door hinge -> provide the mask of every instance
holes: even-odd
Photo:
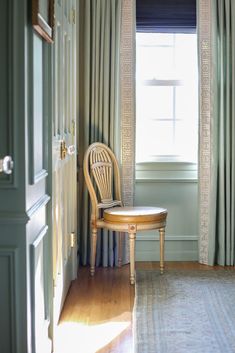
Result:
[[[77,238],[76,240],[76,235],[73,231],[70,235],[70,242],[71,248],[74,248],[76,246]]]
[[[71,22],[72,24],[76,24],[76,12],[74,8],[71,10]]]
[[[60,143],[60,159],[63,160],[66,158],[67,153],[67,149],[66,144],[64,140],[63,139]]]

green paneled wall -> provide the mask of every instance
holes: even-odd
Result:
[[[168,209],[168,215],[166,231],[166,245],[165,250],[166,260],[175,261],[194,261],[198,259],[198,231],[197,227],[198,219],[198,185],[196,177],[196,171],[189,170],[177,170],[165,171],[161,167],[161,171],[145,170],[143,167],[141,171],[137,169],[137,175],[135,193],[135,205],[155,206],[164,207]],[[137,261],[150,261],[159,260],[159,249],[158,234],[153,231],[149,232],[142,232],[137,235],[136,254]]]

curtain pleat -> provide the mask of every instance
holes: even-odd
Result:
[[[209,211],[207,215],[209,224],[207,242],[206,247],[208,252],[207,263],[211,265],[215,264],[226,265],[235,265],[234,252],[235,230],[234,226],[235,212],[235,176],[234,172],[235,160],[235,5],[233,0],[210,0],[209,4],[211,12],[210,34],[211,38],[210,53],[211,57],[210,66],[210,85],[211,89],[209,102],[212,106],[208,131],[208,135],[210,142],[210,154],[208,161],[210,170],[209,174],[210,178],[209,199],[208,205]],[[201,124],[205,121],[206,117],[201,114]],[[204,143],[200,147],[202,151],[207,148]],[[202,197],[204,191],[201,183],[200,193]],[[200,251],[203,252],[202,246]]]
[[[234,29],[235,13],[234,2],[230,0],[217,0],[214,5],[217,19],[214,30],[217,36],[216,46],[217,62],[217,69],[214,73],[217,84],[217,96],[214,102],[216,105],[215,111],[217,112],[216,120],[217,118],[218,130],[217,135],[212,137],[217,141],[217,146],[214,157],[217,161],[217,169],[213,169],[213,173],[217,173],[217,182],[213,191],[216,195],[212,198],[216,198],[216,219],[211,219],[212,227],[215,231],[212,251],[210,253],[209,261],[211,264],[216,263],[223,265],[234,265],[234,239],[235,235],[234,228],[234,187],[235,181],[233,171],[235,162],[233,149],[234,143],[234,121],[235,117],[234,112],[234,86],[235,88],[234,73],[235,58],[234,53]]]
[[[80,260],[83,266],[89,264],[90,248],[90,209],[89,196],[84,181],[82,169],[83,157],[87,148],[91,143],[99,141],[108,145],[118,157],[121,154],[119,150],[121,148],[120,137],[120,75],[120,44],[121,22],[121,0],[80,0],[79,17],[79,117],[79,151],[78,149],[80,170],[79,177],[79,198],[80,208],[79,223],[80,227],[79,232],[79,244]],[[109,266],[117,265],[117,235],[113,232],[103,230],[98,232],[96,265]]]

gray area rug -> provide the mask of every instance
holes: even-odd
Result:
[[[197,270],[193,271],[189,270],[166,270],[165,275],[160,275],[159,271],[147,270],[137,270],[136,293],[134,309],[134,339],[135,353],[235,353],[235,270],[222,270],[213,271]]]

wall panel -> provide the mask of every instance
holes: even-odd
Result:
[[[0,248],[0,277],[1,279],[0,292],[0,348],[1,352],[14,353],[18,353],[17,342],[17,330],[16,323],[17,325],[16,308],[16,298],[19,293],[17,293],[16,277],[17,277],[16,269],[17,253],[17,249],[13,248]]]
[[[198,187],[197,180],[193,179],[165,179],[161,177],[161,179],[142,179],[136,180],[136,185],[135,206],[155,206],[167,208],[168,212],[166,231],[166,245],[165,250],[166,260],[173,261],[196,261],[198,257]],[[136,255],[136,259],[140,261],[148,261],[159,260],[159,237],[157,232],[142,232],[137,234]],[[172,176],[176,173],[173,171]]]

